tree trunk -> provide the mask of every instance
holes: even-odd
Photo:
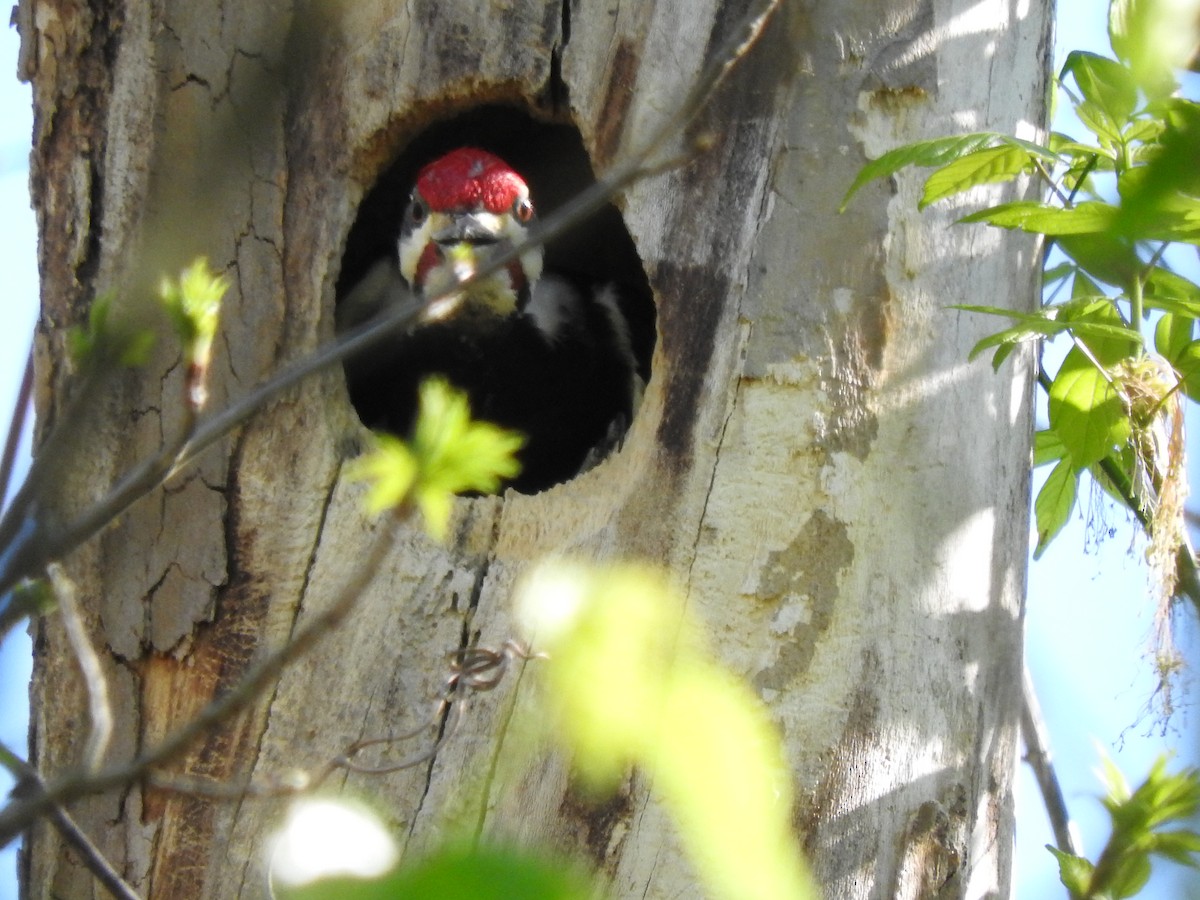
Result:
[[[1022,359],[995,374],[965,354],[994,324],[946,307],[966,301],[1028,309],[1037,287],[1033,242],[952,222],[961,209],[914,212],[920,184],[910,177],[865,190],[843,216],[835,208],[862,163],[900,142],[965,130],[1013,130],[1044,117],[1049,5],[901,2],[810,4],[789,0],[701,117],[713,146],[688,166],[633,184],[618,204],[655,298],[657,339],[646,396],[620,451],[581,477],[540,494],[459,500],[449,546],[434,546],[416,524],[401,529],[350,618],[245,713],[202,738],[171,770],[236,781],[319,767],[357,739],[403,731],[428,714],[451,651],[464,644],[496,647],[512,636],[512,585],[532,562],[552,554],[661,561],[706,623],[721,659],[756,688],[782,730],[797,787],[796,831],[829,898],[1007,896],[1013,828],[1011,782],[1017,740],[1030,443],[1030,366]],[[37,0],[22,31],[35,88],[34,200],[40,217],[43,306],[36,348],[43,436],[71,389],[63,337],[101,291],[117,289],[130,316],[159,277],[201,252],[230,277],[211,386],[214,410],[330,338],[342,255],[367,192],[422,135],[481,106],[575,129],[597,172],[639,144],[675,106],[742,12],[718,2],[606,4],[518,0],[511,11],[463,0],[305,4]],[[364,439],[339,368],[303,382],[68,559],[108,674],[117,727],[110,761],[152,746],[333,602],[380,530],[342,469]],[[599,808],[574,794],[564,759],[515,747],[539,679],[532,665],[478,700],[431,764],[385,776],[344,775],[334,788],[375,798],[413,857],[460,829],[584,855],[617,897],[693,896],[695,880],[660,810],[635,774],[617,799]],[[160,898],[262,896],[264,839],[281,806],[274,800],[213,801],[137,787],[80,800],[71,810],[135,888]],[[75,450],[43,505],[66,520],[180,427],[182,367],[167,339],[146,367],[116,374],[71,428]],[[81,683],[57,616],[37,625],[33,741],[38,765],[49,775],[78,761],[86,717]],[[85,897],[99,889],[50,828],[35,828],[23,867],[29,897]]]

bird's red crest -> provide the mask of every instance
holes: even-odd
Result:
[[[460,148],[449,153],[424,167],[418,175],[416,186],[422,198],[434,209],[444,211],[482,207],[494,214],[507,213],[519,197],[527,195],[527,188],[523,179],[497,156],[475,148]]]

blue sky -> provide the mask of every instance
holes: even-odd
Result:
[[[0,271],[5,273],[4,297],[0,301],[0,432],[6,432],[26,358],[37,309],[38,283],[36,248],[36,226],[28,196],[28,159],[32,120],[29,88],[15,80],[18,41],[14,29],[4,29],[0,39]],[[27,686],[30,668],[29,639],[20,628],[0,645],[0,740],[18,751],[26,746]],[[0,900],[15,900],[15,844],[0,852]],[[6,793],[12,782],[5,774],[0,773],[0,791]]]
[[[1096,799],[1101,788],[1094,772],[1101,748],[1113,757],[1135,784],[1164,749],[1175,750],[1177,761],[1196,764],[1195,678],[1166,734],[1143,711],[1154,684],[1147,654],[1151,624],[1141,552],[1124,515],[1100,499],[1098,508],[1117,534],[1097,544],[1087,538],[1084,520],[1077,515],[1040,562],[1031,566],[1027,621],[1027,656],[1047,718],[1056,761],[1068,802],[1082,832],[1086,852],[1094,858],[1107,834],[1107,817]],[[28,346],[37,303],[35,227],[27,196],[28,141],[31,129],[28,88],[15,82],[17,39],[11,28],[0,37],[0,271],[5,272],[6,297],[0,305],[0,423],[7,423]],[[1017,898],[1063,898],[1052,857],[1042,846],[1052,839],[1026,766],[1018,767]],[[13,747],[24,748],[29,649],[26,635],[11,635],[0,650],[0,740]],[[1104,18],[1105,3],[1100,0],[1063,0],[1059,9],[1058,62],[1068,47],[1107,52]],[[1200,885],[1183,870],[1159,864],[1144,899],[1200,897]],[[0,853],[0,900],[15,899],[14,854],[12,848]],[[1195,628],[1187,628],[1181,638],[1193,664],[1200,662]],[[0,774],[0,791],[9,784]],[[1200,421],[1190,431],[1200,435]]]

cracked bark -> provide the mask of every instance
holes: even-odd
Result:
[[[257,705],[193,748],[178,770],[229,778],[319,766],[355,739],[404,730],[427,715],[449,651],[467,641],[496,647],[512,635],[507,596],[523,569],[548,553],[661,560],[708,622],[725,662],[756,686],[784,733],[798,788],[795,824],[830,897],[1004,896],[1008,889],[1027,508],[1028,368],[966,367],[965,353],[988,325],[942,309],[964,296],[1019,307],[1032,303],[1036,259],[1028,241],[994,235],[982,250],[938,212],[917,218],[912,181],[868,189],[844,217],[832,212],[861,162],[898,142],[954,131],[964,111],[981,111],[972,127],[1007,130],[1042,117],[1043,90],[1047,8],[1003,3],[1002,18],[963,35],[948,25],[972,6],[964,0],[873,0],[855,5],[790,2],[701,119],[714,146],[690,167],[632,186],[619,203],[657,297],[659,338],[647,397],[621,452],[580,479],[540,495],[461,500],[451,545],[437,549],[415,530],[404,532],[350,619]],[[574,123],[598,169],[646,136],[737,16],[739,4],[519,2],[504,18],[482,23],[466,2],[312,4],[321,20],[293,20],[288,4],[38,2],[38,17],[19,17],[37,107],[33,184],[42,238],[43,308],[37,343],[39,417],[52,423],[68,392],[63,335],[100,291],[120,286],[123,313],[137,319],[156,279],[199,252],[232,277],[211,388],[214,407],[331,336],[334,282],[357,205],[381,171],[426,125],[479,102],[508,102]],[[126,759],[170,730],[328,604],[376,527],[361,512],[362,489],[340,479],[341,464],[363,439],[339,373],[326,373],[285,396],[68,561],[111,678],[118,729],[109,759]],[[530,667],[481,699],[429,767],[382,777],[345,776],[339,788],[376,798],[412,855],[432,848],[454,827],[583,854],[618,897],[694,895],[693,877],[657,807],[635,774],[617,800],[597,808],[572,794],[566,762],[544,747],[529,757],[512,751],[536,704],[537,670]],[[261,896],[263,837],[279,807],[272,802],[213,803],[135,788],[82,801],[70,811],[131,883],[151,898]],[[168,340],[145,369],[117,374],[77,429],[46,509],[65,519],[177,426],[182,375]],[[76,760],[82,692],[56,618],[38,624],[34,735],[37,763],[48,776]],[[35,828],[24,867],[29,897],[86,897],[96,889],[49,828]],[[979,58],[991,54],[991,82],[977,78]]]

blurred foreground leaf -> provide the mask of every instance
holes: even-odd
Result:
[[[642,769],[675,822],[690,858],[715,897],[772,899],[816,897],[791,826],[792,804],[791,778],[776,731],[755,694],[716,663],[661,575],[646,568],[631,566],[591,569],[559,562],[538,568],[518,593],[518,617],[537,648],[550,654],[544,670],[553,717],[552,734],[570,746],[585,784],[598,791],[615,788],[631,765]]]

